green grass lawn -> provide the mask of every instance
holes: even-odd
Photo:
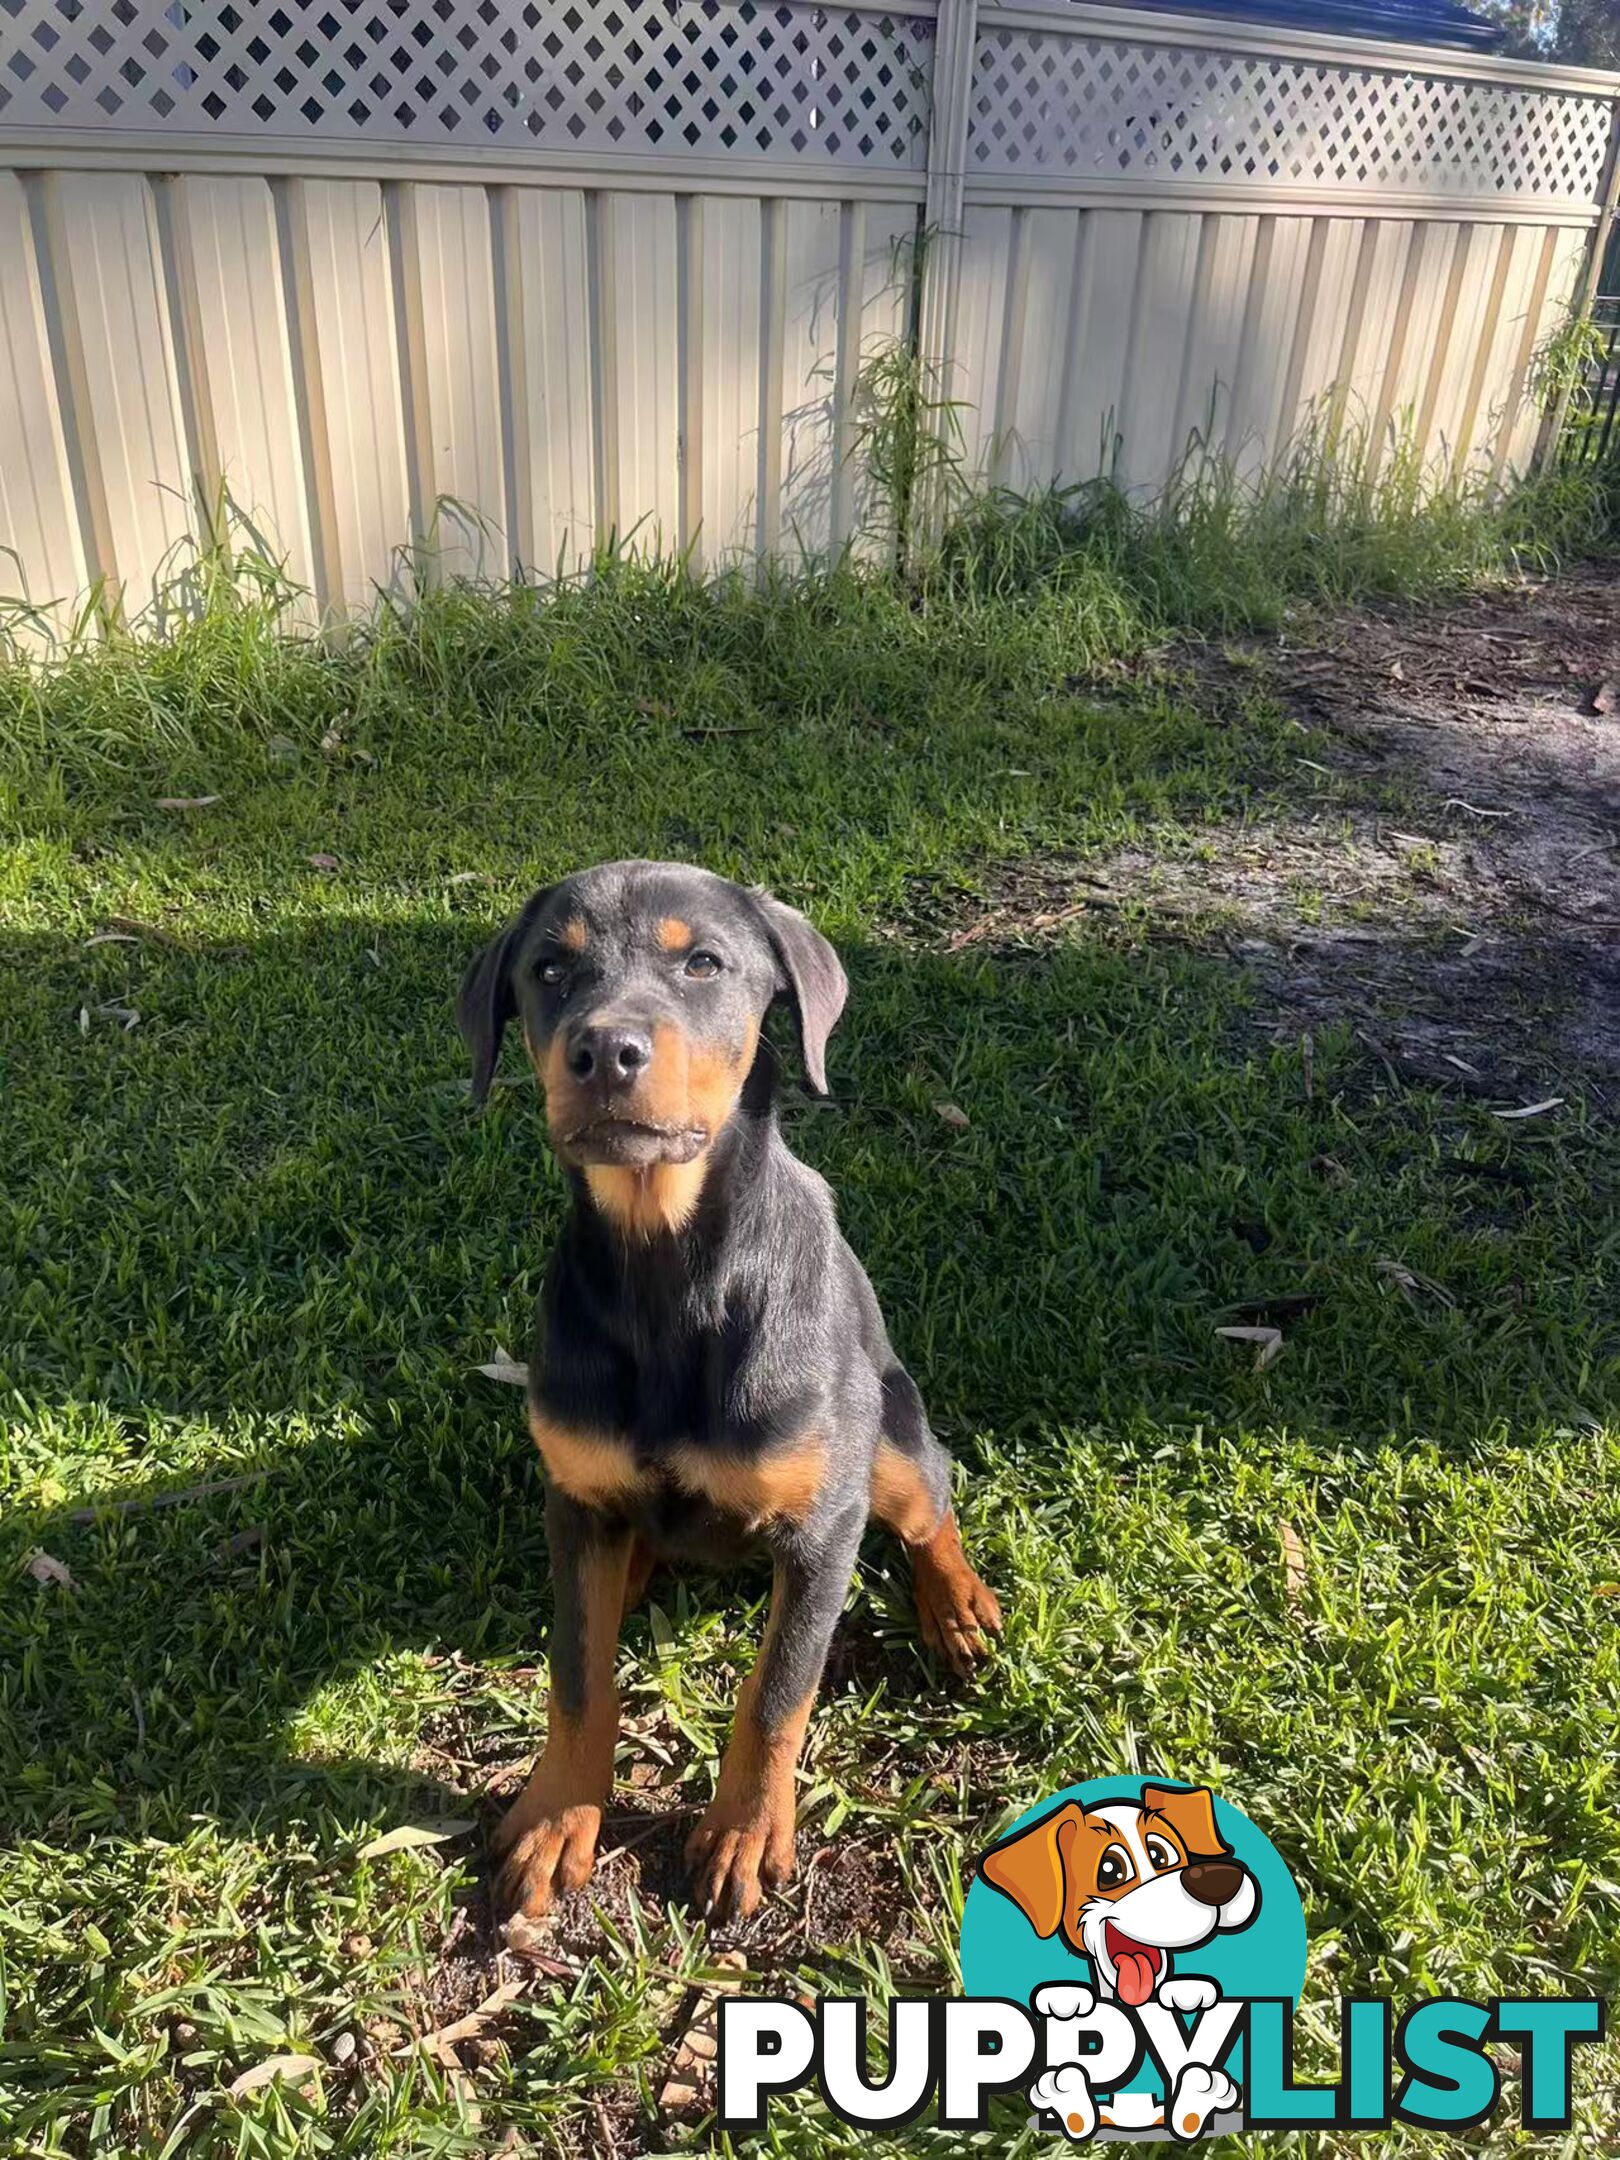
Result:
[[[449,595],[345,657],[287,651],[246,622],[4,689],[0,895],[0,2152],[285,2154],[675,2151],[709,2134],[657,2109],[673,2043],[715,1950],[735,1941],[755,1974],[845,1993],[948,1985],[963,1868],[1016,1811],[1068,1780],[1138,1767],[1212,1782],[1269,1832],[1305,1890],[1312,1946],[1300,2069],[1327,2069],[1340,1992],[1612,1993],[1620,1979],[1620,1339],[1614,1291],[1620,1144],[1581,1110],[1510,1124],[1481,1104],[1400,1084],[1346,1032],[1317,1038],[1308,1094],[1298,1046],[1270,1044],[1223,949],[1124,910],[957,949],[932,925],[1008,862],[1213,841],[1307,790],[1332,799],[1331,757],[1260,700],[1216,713],[1150,668],[1099,694],[1087,674],[1142,633],[1083,584],[945,607],[852,588],[758,598],[627,576],[547,610]],[[789,1095],[791,1142],[826,1174],[961,1476],[964,1534],[1007,1609],[1006,1641],[980,1685],[952,1694],[920,1653],[895,1552],[869,1539],[802,1774],[800,1880],[755,1923],[712,1945],[679,1897],[680,1829],[707,1797],[768,1584],[661,1576],[621,1645],[627,1719],[601,1896],[562,1913],[540,1965],[498,1966],[483,1894],[483,1833],[543,1721],[548,1600],[538,1472],[516,1395],[475,1368],[522,1344],[563,1188],[515,1054],[487,1115],[472,1115],[451,1004],[464,959],[533,885],[591,859],[678,856],[776,887],[837,939],[853,984],[826,1107]],[[512,1971],[524,1989],[450,2066],[413,2046]],[[1548,2149],[1613,2150],[1617,2055],[1581,2065],[1583,2131]],[[1245,1304],[1304,1294],[1273,1364],[1214,1333]],[[850,2134],[807,2101],[780,2114],[771,2150],[845,2152]],[[450,1823],[443,1843],[367,1857],[366,1844],[401,1823]],[[232,2099],[232,2080],[283,2052],[323,2066]],[[119,1505],[217,1480],[248,1481],[165,1508]],[[1517,1184],[1457,1174],[1458,1157],[1512,1168]],[[1397,2132],[1347,2149],[1450,2148]],[[64,1565],[70,1586],[24,1571],[36,1551]],[[963,2149],[921,2129],[891,2149]],[[1014,2147],[1016,2111],[981,2149]]]

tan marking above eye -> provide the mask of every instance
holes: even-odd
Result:
[[[655,937],[660,947],[667,952],[677,952],[693,944],[694,933],[690,924],[680,917],[668,916],[659,920],[655,926]]]
[[[563,925],[559,934],[559,940],[566,949],[576,954],[584,952],[588,943],[588,928],[583,918],[576,915],[569,918]]]

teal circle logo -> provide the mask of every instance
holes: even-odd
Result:
[[[1301,1902],[1288,1868],[1270,1841],[1240,1810],[1206,1788],[1160,1778],[1110,1777],[1074,1784],[1026,1812],[979,1859],[964,1905],[960,1944],[963,1994],[1032,2003],[1037,1991],[1057,1986],[1134,2013],[1160,2004],[1181,2015],[1209,1996],[1211,1982],[1221,1998],[1299,1998],[1306,1969],[1306,1932]],[[1163,2102],[1162,2088],[1152,2067],[1142,2067],[1120,2090],[1145,2100]],[[1241,2041],[1225,2069],[1242,2078]]]

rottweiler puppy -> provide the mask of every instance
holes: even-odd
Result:
[[[697,1905],[715,1917],[745,1917],[794,1867],[794,1765],[869,1514],[910,1550],[922,1640],[958,1674],[968,1671],[1001,1621],[996,1599],[966,1560],[949,1502],[949,1458],[930,1431],[918,1390],[892,1350],[871,1284],[839,1230],[829,1186],[786,1147],[775,1111],[776,1060],[761,1025],[778,1000],[792,1007],[807,1082],[826,1093],[825,1050],[848,990],[835,950],[800,912],[699,868],[633,861],[592,868],[539,892],[468,968],[457,1011],[472,1057],[474,1102],[485,1101],[506,1025],[516,1019],[544,1093],[548,1131],[573,1197],[538,1300],[528,1419],[546,1470],[546,1522],[555,1598],[546,1745],[498,1833],[502,1903],[532,1916],[588,1879],[611,1783],[619,1713],[613,1673],[620,1622],[662,1557],[725,1561],[762,1546],[774,1562],[773,1594],[761,1653],[740,1694],[713,1801],[687,1843]]]

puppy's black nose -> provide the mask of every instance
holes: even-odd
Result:
[[[592,1081],[607,1091],[631,1085],[652,1059],[652,1040],[646,1031],[626,1024],[584,1028],[574,1037],[567,1055],[568,1070],[578,1081]]]
[[[1197,1901],[1213,1908],[1221,1907],[1236,1897],[1244,1880],[1244,1870],[1239,1864],[1222,1860],[1190,1862],[1182,1871],[1182,1881],[1189,1894]]]

